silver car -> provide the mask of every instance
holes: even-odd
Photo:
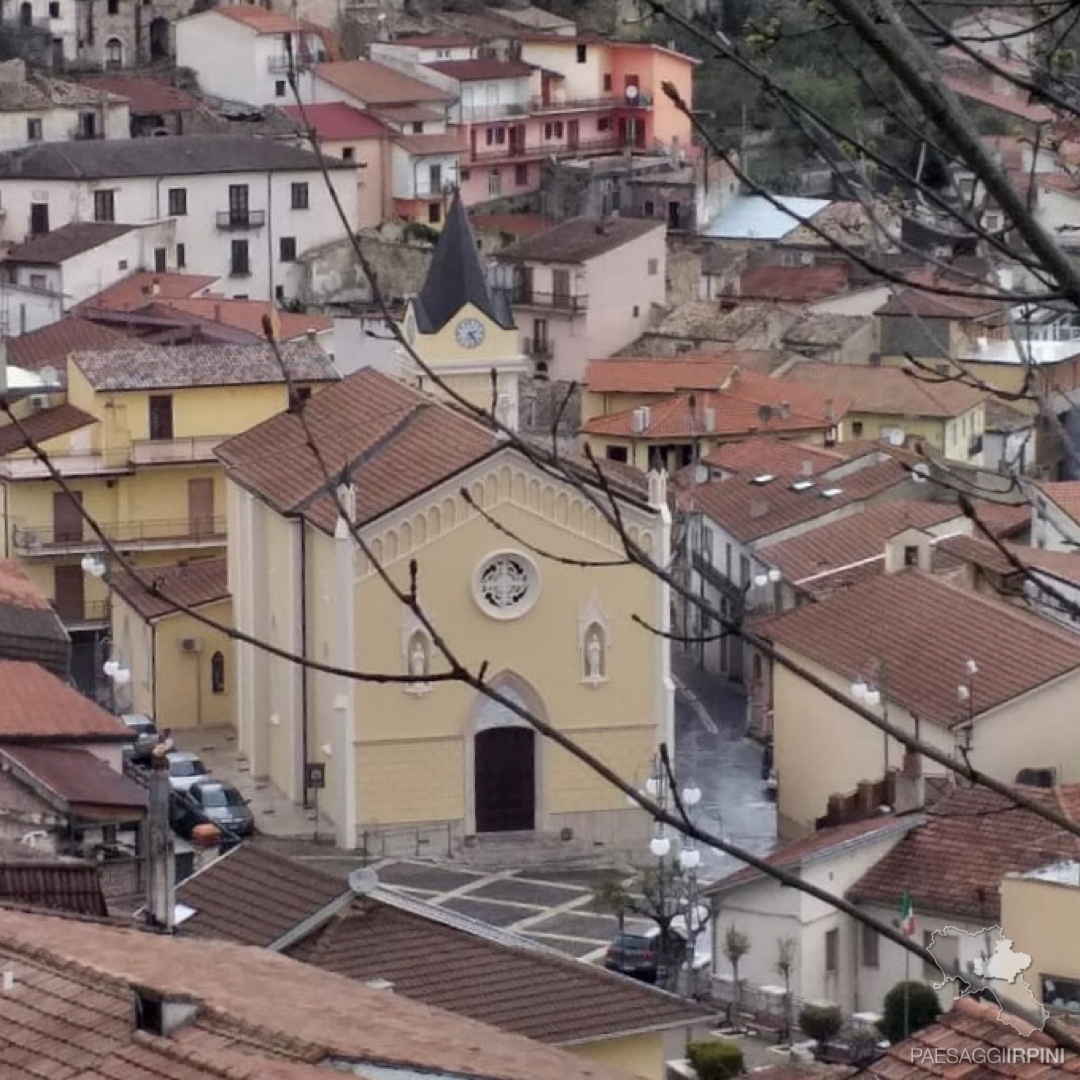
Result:
[[[169,752],[166,757],[168,764],[170,783],[174,791],[187,792],[191,785],[209,777],[209,771],[200,758],[195,753],[184,751]]]

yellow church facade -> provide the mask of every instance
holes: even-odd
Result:
[[[649,777],[659,743],[672,740],[673,697],[668,644],[669,589],[646,569],[625,562],[621,539],[589,499],[610,498],[582,465],[573,482],[549,464],[535,462],[489,428],[425,391],[366,368],[306,402],[303,419],[286,412],[219,447],[226,474],[229,521],[228,579],[237,629],[341,672],[308,669],[243,642],[236,646],[237,742],[255,776],[268,778],[296,802],[315,800],[334,823],[338,845],[386,852],[411,847],[423,836],[434,853],[492,835],[539,838],[578,850],[601,843],[631,848],[648,842],[650,822],[622,793],[500,703],[460,682],[438,680],[449,665],[423,623],[388,587],[378,568],[407,590],[413,571],[423,612],[462,664],[639,786]],[[636,543],[664,564],[671,539],[664,479],[622,471],[608,480],[625,527]],[[452,335],[462,319],[487,319],[485,338],[500,331],[482,297],[448,313],[443,325]],[[340,513],[343,508],[363,539],[367,558]],[[305,428],[320,448],[321,461],[310,451]],[[379,682],[385,674],[410,677],[407,682]]]

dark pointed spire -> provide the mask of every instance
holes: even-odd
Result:
[[[501,296],[494,295],[488,283],[475,238],[459,193],[455,193],[424,284],[414,303],[418,329],[423,333],[436,333],[467,304],[472,304],[503,328],[512,329],[513,322],[509,307]]]

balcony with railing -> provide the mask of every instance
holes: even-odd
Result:
[[[166,439],[137,439],[132,442],[130,460],[133,465],[146,465],[202,462],[215,460],[213,451],[228,436],[222,435],[211,435]]]
[[[107,599],[86,599],[77,595],[58,597],[53,603],[54,610],[65,626],[86,628],[107,625],[109,618],[109,603]]]
[[[619,108],[634,109],[646,109],[652,106],[652,95],[642,90],[633,98],[611,94],[594,97],[551,98],[546,100],[538,95],[529,100],[529,114],[538,115],[570,111],[587,111]]]
[[[175,548],[212,547],[224,544],[226,536],[226,516],[195,517],[181,519],[150,519],[135,521],[97,521],[99,526],[112,543],[125,550],[169,550]],[[64,525],[50,524],[12,527],[12,547],[16,554],[26,557],[40,557],[64,554],[80,554],[99,550],[102,545],[97,536],[87,527],[71,522]]]
[[[529,105],[521,101],[492,103],[488,102],[461,106],[461,119],[463,123],[494,121],[502,119],[525,117],[530,111]]]
[[[310,69],[315,61],[310,55],[303,54],[291,56],[284,54],[273,55],[268,58],[267,67],[269,72],[275,74],[283,74],[293,70],[300,72]]]
[[[547,361],[553,359],[553,343],[548,339],[525,338],[524,341],[524,354],[531,359]]]
[[[549,311],[577,314],[587,310],[588,296],[577,294],[573,295],[559,292],[543,292],[518,286],[512,289],[504,290],[511,305],[521,307],[541,309]]]
[[[255,210],[225,210],[216,212],[216,222],[218,230],[233,231],[242,231],[262,228],[265,224],[266,214],[264,210],[257,209]]]
[[[564,157],[587,153],[620,150],[629,143],[614,129],[608,133],[589,138],[567,138],[558,142],[550,141],[532,144],[510,140],[504,144],[477,146],[471,150],[470,160],[477,164],[493,163],[550,157]]]

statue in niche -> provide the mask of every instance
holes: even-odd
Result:
[[[421,633],[415,633],[412,638],[409,649],[408,664],[410,676],[417,679],[425,679],[429,674],[429,653],[427,641]]]
[[[588,630],[586,634],[584,650],[585,675],[587,681],[595,683],[604,680],[606,676],[606,659],[603,632],[600,626],[593,624]]]

